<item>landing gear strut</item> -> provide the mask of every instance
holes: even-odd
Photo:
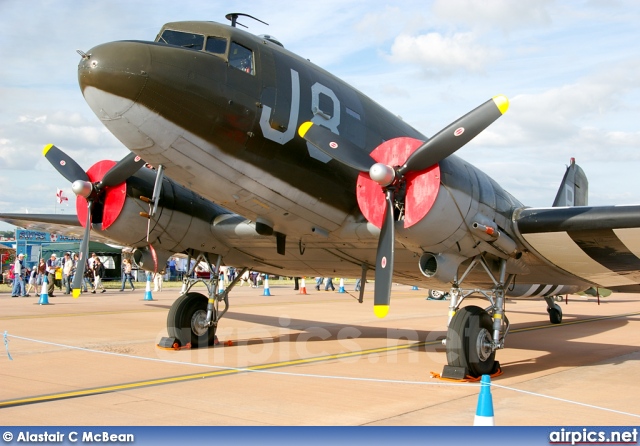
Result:
[[[476,377],[485,374],[494,374],[499,368],[499,364],[495,359],[496,350],[504,347],[504,340],[509,330],[509,321],[505,314],[505,290],[514,276],[506,274],[506,260],[501,260],[498,280],[494,277],[484,258],[476,256],[458,281],[457,275],[450,292],[449,321],[447,335],[445,340],[447,360],[448,364],[444,368],[442,376],[450,378],[462,379],[469,375]],[[482,266],[494,283],[494,288],[487,290],[476,289],[468,290],[461,289],[460,285],[471,270],[478,265]],[[470,295],[477,293],[481,294],[490,302],[490,306],[485,309],[475,306],[459,307],[463,300]]]
[[[562,310],[560,306],[555,302],[553,296],[544,297],[547,304],[547,311],[549,314],[550,323],[554,324],[560,324],[562,321]]]
[[[219,270],[222,256],[218,256],[215,269],[211,264],[206,254],[199,254],[193,266],[191,266],[191,254],[188,258],[189,269],[183,279],[183,284],[180,296],[171,306],[167,319],[167,329],[171,345],[185,346],[189,345],[193,348],[210,346],[215,344],[218,323],[227,311],[229,307],[228,295],[230,291],[240,279],[247,268],[243,269],[225,289],[219,289]],[[206,280],[199,278],[190,278],[195,268],[201,261],[206,261],[211,272],[210,278]],[[207,288],[209,297],[197,292],[190,292],[191,288],[198,282],[202,282]],[[219,308],[220,302],[224,302],[224,309]]]

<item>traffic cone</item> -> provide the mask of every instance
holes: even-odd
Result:
[[[48,280],[47,275],[44,275],[42,285],[40,298],[38,304],[41,305],[47,305],[49,304],[48,297]]]
[[[339,288],[338,293],[345,293],[344,283],[344,279],[342,278],[341,277],[339,284]]]
[[[489,375],[482,375],[481,384],[476,413],[474,420],[474,426],[494,426],[494,415],[491,391],[490,388],[491,384]]]
[[[269,288],[268,277],[265,277],[264,282],[264,289],[263,296],[271,296]]]
[[[148,301],[152,301],[154,300],[152,296],[151,287],[151,274],[147,272],[147,277],[145,294],[143,300]]]
[[[419,288],[417,286],[413,286],[412,289],[413,290],[418,290]]]
[[[300,290],[298,294],[302,294],[305,295],[307,294],[305,280],[303,277],[301,280]]]

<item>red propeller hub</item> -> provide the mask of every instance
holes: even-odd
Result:
[[[101,193],[100,200],[103,204],[102,221],[102,230],[106,229],[114,223],[120,214],[124,206],[126,199],[126,181],[118,185],[109,187],[104,187]],[[86,172],[91,182],[95,183],[101,180],[104,176],[117,162],[109,160],[104,160],[98,162],[89,168]],[[76,196],[76,210],[79,221],[84,228],[87,216],[87,200],[81,196]],[[97,208],[94,203],[94,210]]]
[[[434,204],[440,185],[440,166],[436,164],[426,169],[418,172],[410,172],[405,175],[406,185],[404,227],[408,228],[417,223],[425,217]],[[356,194],[359,207],[366,219],[380,229],[384,220],[386,202],[383,188],[369,177],[369,173],[360,173],[357,182]],[[377,162],[391,166],[402,166],[411,154],[422,145],[423,141],[407,137],[401,137],[392,139],[381,144],[369,154]]]

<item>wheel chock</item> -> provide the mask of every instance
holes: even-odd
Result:
[[[173,337],[162,337],[160,341],[157,345],[158,349],[159,348],[170,350],[175,350],[190,349],[192,344],[190,342],[183,346],[182,346],[180,342],[177,338]]]
[[[469,373],[465,367],[459,367],[455,366],[445,365],[442,372],[441,377],[443,378],[461,380],[465,379]]]

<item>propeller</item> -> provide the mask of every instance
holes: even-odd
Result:
[[[382,162],[376,162],[372,157],[373,153],[367,154],[349,140],[333,133],[328,129],[307,121],[301,125],[298,132],[304,139],[332,158],[365,174],[379,186],[384,194],[384,209],[376,256],[374,302],[374,313],[379,317],[385,317],[389,309],[391,287],[393,274],[395,229],[394,224],[394,211],[396,195],[410,179],[433,167],[462,147],[508,110],[509,102],[505,96],[499,94],[450,124],[410,153],[402,165],[392,165]]]
[[[72,183],[72,190],[77,195],[76,206],[79,220],[85,229],[80,247],[79,259],[72,285],[74,298],[79,297],[82,285],[88,254],[91,227],[93,217],[92,213],[97,203],[104,203],[105,208],[109,205],[114,208],[119,202],[123,206],[126,193],[125,181],[145,164],[141,158],[133,153],[130,153],[117,163],[109,162],[99,162],[86,172],[71,158],[54,145],[50,144],[44,147],[43,152],[44,156],[62,176]],[[82,219],[84,212],[83,206],[86,199],[86,219]],[[103,220],[103,230],[107,226]],[[122,210],[121,205],[116,211]],[[119,189],[120,184],[124,187]],[[113,193],[109,194],[110,189]]]

